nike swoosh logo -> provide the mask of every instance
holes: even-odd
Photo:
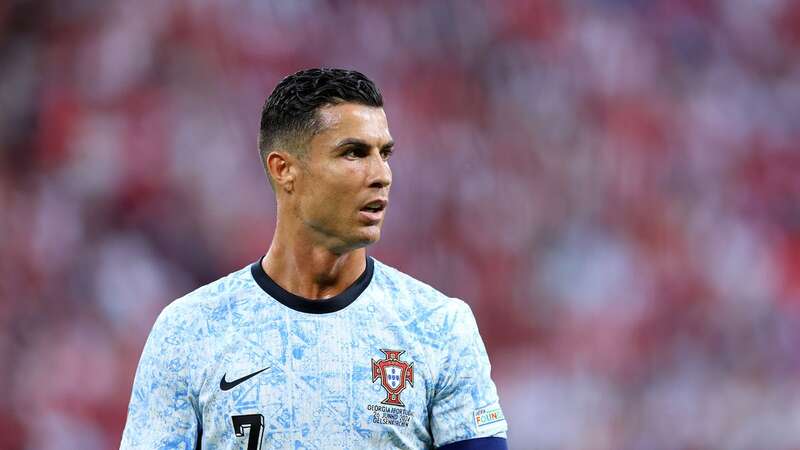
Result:
[[[260,370],[230,382],[226,381],[226,374],[224,374],[220,382],[220,388],[223,392],[231,389],[249,379],[270,368],[270,365]]]

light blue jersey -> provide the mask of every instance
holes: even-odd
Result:
[[[224,450],[235,449],[426,449],[477,438],[506,436],[506,425],[490,373],[490,364],[472,312],[464,302],[449,298],[427,285],[368,257],[367,269],[355,283],[335,298],[309,301],[285,291],[266,275],[258,262],[196,290],[167,306],[158,318],[147,341],[136,373],[121,450],[185,449]]]

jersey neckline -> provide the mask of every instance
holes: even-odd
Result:
[[[280,303],[296,311],[314,314],[322,314],[336,312],[346,307],[356,300],[370,284],[374,271],[374,263],[372,257],[366,256],[366,268],[356,281],[338,295],[327,299],[310,299],[296,295],[286,290],[275,282],[263,269],[262,262],[263,256],[250,267],[252,276],[261,289]]]

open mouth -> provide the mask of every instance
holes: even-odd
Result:
[[[378,200],[371,202],[364,206],[361,210],[372,213],[377,213],[383,211],[386,207],[386,202],[382,200]]]

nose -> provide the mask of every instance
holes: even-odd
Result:
[[[370,159],[369,168],[369,187],[374,188],[385,188],[389,187],[392,181],[392,172],[388,162],[379,155],[378,156],[369,158]]]

